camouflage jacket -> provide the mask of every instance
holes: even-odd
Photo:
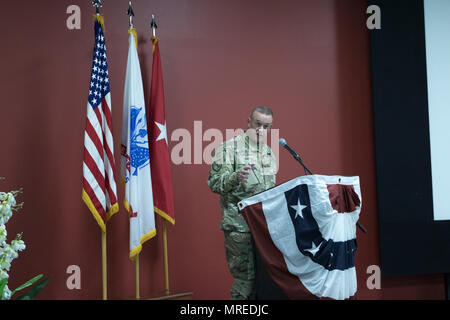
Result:
[[[220,226],[220,230],[231,230],[241,232],[249,232],[249,229],[243,217],[238,211],[237,203],[242,200],[256,194],[275,186],[276,182],[277,163],[272,151],[268,145],[263,143],[259,146],[260,152],[255,144],[249,142],[248,138],[244,133],[225,142],[216,148],[212,159],[212,163],[207,183],[211,191],[220,194],[220,203],[222,214],[222,218]],[[246,183],[239,182],[237,178],[237,173],[251,164],[255,164],[254,168],[250,172]]]

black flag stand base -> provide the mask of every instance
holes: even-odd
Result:
[[[300,157],[298,154],[294,154],[296,155],[293,155],[294,159],[298,161],[309,174],[312,175],[312,172],[305,166]],[[367,233],[367,230],[358,222],[355,224],[360,228],[362,232]]]

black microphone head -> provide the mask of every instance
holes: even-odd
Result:
[[[280,138],[279,140],[279,144],[284,147],[285,145],[286,147],[287,143],[285,139],[284,138]]]

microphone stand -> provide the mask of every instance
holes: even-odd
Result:
[[[297,160],[310,175],[314,175],[312,173],[305,165],[302,161],[300,157],[297,153],[293,152],[296,154],[292,154],[295,160]],[[367,230],[358,222],[356,222],[356,225],[365,233],[367,233]]]
[[[298,157],[298,154],[295,154],[295,157],[293,154],[294,159],[297,160],[310,175],[314,175],[312,173],[305,165],[302,161],[299,155]]]

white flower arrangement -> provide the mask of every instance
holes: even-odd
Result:
[[[23,207],[23,202],[18,204],[16,202],[16,196],[20,193],[22,193],[22,189],[16,191],[12,191],[8,193],[0,192],[0,300],[9,300],[14,293],[27,287],[33,284],[42,277],[42,274],[30,280],[13,291],[9,289],[7,284],[9,277],[8,273],[10,270],[11,262],[18,257],[18,252],[25,250],[26,246],[23,240],[21,240],[22,234],[17,234],[14,240],[13,239],[9,245],[7,242],[7,232],[5,224],[7,223],[12,216],[14,211],[17,211]],[[37,284],[35,289],[24,295],[18,298],[27,299],[32,299],[45,285],[48,279],[48,278]]]
[[[9,245],[6,241],[7,237],[7,232],[5,224],[9,221],[14,211],[16,211],[22,208],[23,203],[19,204],[16,203],[15,196],[23,190],[18,190],[7,193],[3,192],[0,192],[0,281],[9,278],[8,272],[10,272],[11,262],[18,257],[18,252],[22,251],[26,248],[25,244],[21,238],[21,234],[18,234],[14,240]],[[3,290],[3,294],[0,298],[2,300],[10,300],[12,293],[6,283]]]

